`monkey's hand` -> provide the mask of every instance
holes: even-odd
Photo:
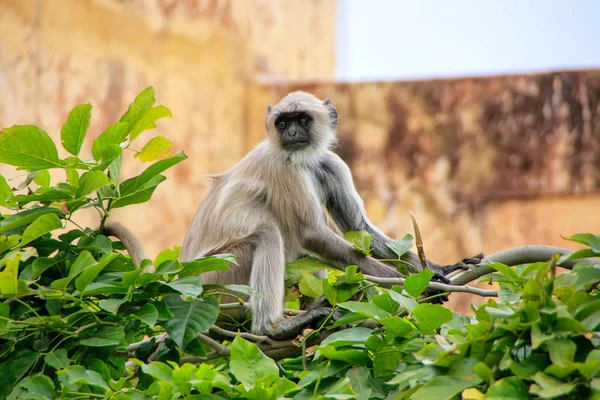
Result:
[[[471,266],[475,266],[475,265],[479,264],[484,257],[483,253],[479,253],[479,254],[472,257],[465,258],[458,262],[454,264],[443,266],[441,267],[439,272],[445,276],[457,270],[469,270]],[[449,283],[449,281],[446,277],[446,281],[441,280],[442,283]]]
[[[443,266],[437,266],[432,270],[435,274],[430,281],[436,281],[442,283],[448,284],[451,282],[447,275],[457,270],[468,270],[472,267],[480,263],[484,256],[481,252],[480,254],[470,257],[465,258],[454,264]],[[427,297],[438,295],[445,292],[429,288],[425,290],[424,295]],[[435,298],[430,302],[440,304],[448,300],[447,296],[440,296]]]

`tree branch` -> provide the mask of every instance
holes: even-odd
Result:
[[[223,345],[217,341],[204,334],[200,332],[196,333],[198,339],[204,344],[205,344],[213,349],[217,355],[224,357],[230,355],[231,348]]]
[[[553,246],[543,245],[527,245],[513,248],[498,252],[483,258],[482,262],[470,270],[463,273],[452,279],[451,285],[463,285],[473,281],[496,270],[484,264],[498,262],[509,266],[513,266],[528,263],[549,261],[555,253],[563,255],[573,253],[573,251],[568,249]],[[572,269],[574,265],[580,262],[586,262],[594,264],[600,264],[600,258],[585,258],[569,261],[559,264],[559,266],[568,269]]]
[[[256,335],[251,333],[245,332],[236,332],[228,330],[221,328],[214,324],[210,329],[210,330],[220,335],[225,337],[234,338],[238,335],[247,340],[257,343],[264,343],[271,344],[275,341],[267,336],[261,335]]]
[[[497,291],[493,290],[487,290],[465,285],[459,286],[451,284],[445,284],[437,282],[429,282],[429,288],[442,291],[449,292],[459,292],[470,293],[486,297],[497,297]],[[405,278],[381,278],[373,276],[368,275],[364,275],[365,279],[371,282],[382,284],[393,284],[404,285]]]

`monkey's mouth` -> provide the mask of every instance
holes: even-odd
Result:
[[[299,138],[297,139],[284,141],[283,146],[285,150],[297,150],[305,148],[309,145],[310,141],[308,139],[304,138]]]

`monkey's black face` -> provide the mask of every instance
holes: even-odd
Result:
[[[279,133],[281,142],[284,149],[289,151],[302,149],[306,147],[310,144],[310,128],[313,121],[311,117],[307,113],[301,112],[293,112],[279,115],[275,121],[275,127]]]

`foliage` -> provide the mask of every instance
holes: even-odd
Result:
[[[218,294],[222,288],[248,294],[247,287],[203,287],[201,273],[226,268],[236,261],[229,255],[210,256],[190,262],[178,262],[178,248],[161,252],[153,262],[157,270],[136,269],[128,256],[121,254],[122,244],[105,236],[102,230],[74,226],[73,215],[78,209],[95,208],[104,222],[112,209],[149,201],[158,184],[166,179],[161,173],[185,159],[184,153],[170,156],[171,142],[161,137],[150,139],[134,157],[144,162],[154,161],[141,175],[121,181],[120,168],[123,154],[144,131],[155,127],[155,120],[171,115],[167,108],[155,105],[153,88],[148,88],[137,97],[120,120],[108,128],[91,143],[93,161],[79,158],[91,116],[91,105],[80,105],[72,111],[61,132],[61,144],[70,155],[61,159],[55,144],[45,132],[36,126],[15,126],[0,133],[0,161],[27,171],[25,180],[15,187],[0,175],[0,202],[9,212],[0,216],[0,399],[79,399],[96,398],[129,399],[218,399],[225,398],[264,399],[291,398],[301,399],[404,398],[419,399],[600,398],[600,292],[600,267],[580,262],[573,270],[556,276],[556,259],[512,268],[502,264],[492,264],[496,272],[484,278],[500,284],[499,298],[473,310],[474,316],[461,316],[438,304],[427,304],[420,299],[432,276],[430,270],[408,277],[403,286],[383,288],[366,281],[354,265],[340,272],[315,259],[305,258],[289,264],[286,273],[290,288],[288,307],[299,307],[299,297],[326,297],[336,310],[345,312],[337,321],[332,315],[324,325],[298,339],[309,343],[304,355],[277,361],[266,356],[261,337],[233,335],[216,342],[208,337],[219,314]],[[586,249],[564,258],[600,256],[600,236],[582,233],[569,239],[585,245]],[[346,235],[360,253],[370,254],[371,237],[363,231]],[[412,237],[387,244],[400,256],[410,248]],[[53,186],[50,168],[66,178]],[[328,272],[322,280],[313,274],[324,269]],[[323,340],[316,346],[309,345],[316,337]]]

